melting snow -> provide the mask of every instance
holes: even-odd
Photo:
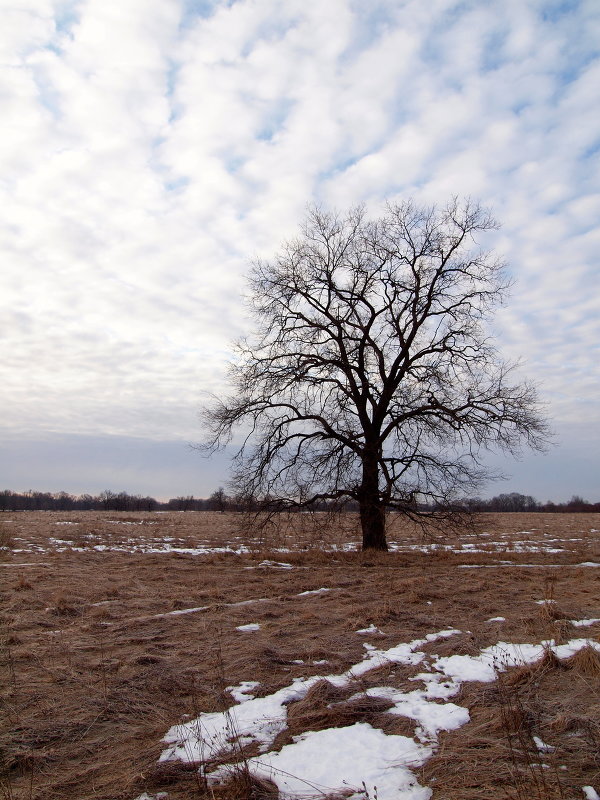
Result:
[[[228,691],[237,703],[243,703],[255,698],[251,693],[260,686],[260,682],[254,681],[243,681],[237,686],[230,686],[226,687],[226,691]]]
[[[377,634],[384,635],[382,631],[378,627],[371,623],[367,628],[360,629],[355,632],[362,635],[367,634]]]
[[[540,753],[550,753],[554,752],[556,748],[543,742],[543,740],[539,737],[534,735],[533,740],[537,748]]]
[[[585,796],[586,800],[600,800],[600,796],[592,786],[582,786],[582,790]]]
[[[378,800],[429,800],[432,794],[429,788],[420,786],[411,770],[422,765],[434,752],[439,731],[456,729],[469,721],[468,710],[447,700],[458,693],[462,682],[471,681],[491,682],[508,667],[535,662],[549,649],[563,660],[585,646],[591,646],[600,651],[600,645],[588,639],[575,639],[559,646],[552,640],[538,644],[501,642],[485,649],[477,656],[457,655],[442,657],[430,656],[432,671],[419,673],[412,680],[424,682],[424,688],[406,692],[390,687],[373,687],[356,696],[382,697],[394,704],[389,712],[413,719],[417,722],[416,739],[402,736],[389,736],[365,723],[359,722],[347,727],[304,733],[277,752],[268,752],[277,735],[287,727],[287,704],[304,698],[311,687],[321,679],[341,688],[350,685],[353,679],[385,663],[416,664],[427,662],[427,655],[418,649],[423,645],[461,633],[455,629],[448,629],[384,650],[376,650],[371,644],[364,659],[340,675],[316,676],[295,679],[291,684],[266,697],[256,698],[250,694],[258,685],[250,680],[228,689],[239,703],[225,712],[203,714],[194,720],[173,726],[163,740],[168,746],[159,760],[206,761],[232,751],[235,742],[242,745],[257,743],[262,754],[246,761],[252,773],[275,781],[282,798],[292,798],[300,793],[350,790],[355,800],[362,798],[376,786]],[[223,766],[206,776],[213,782],[223,781],[231,767]],[[551,752],[551,746],[535,739],[539,752]]]
[[[180,760],[189,762],[212,758],[222,751],[232,750],[231,742],[238,736],[242,744],[253,742],[259,743],[261,751],[266,751],[280,732],[285,729],[287,717],[286,704],[294,700],[302,699],[318,678],[309,679],[297,679],[291,684],[266,697],[250,699],[228,711],[203,714],[195,720],[173,726],[168,732],[163,741],[172,745],[161,754],[160,761]]]
[[[168,794],[167,792],[160,792],[156,794],[149,794],[144,792],[134,800],[167,800]]]
[[[388,735],[364,722],[358,722],[351,726],[305,733],[295,738],[294,743],[283,747],[280,751],[249,759],[248,766],[254,774],[273,780],[278,787],[281,798],[296,798],[303,795],[346,789],[355,790],[350,798],[365,798],[365,789],[380,800],[429,800],[432,793],[429,788],[420,786],[411,768],[418,768],[431,756],[432,748],[415,743],[412,738],[396,735]]]
[[[151,618],[158,618],[170,616],[186,615],[187,614],[195,613],[207,610],[210,606],[203,606],[201,607],[196,607],[192,608],[180,609],[155,615]]]
[[[438,692],[439,684],[427,681],[425,690],[416,690],[409,692],[403,692],[391,687],[377,687],[367,690],[364,694],[370,697],[383,698],[395,704],[388,712],[389,713],[410,718],[418,722],[417,735],[422,741],[435,742],[439,730],[455,730],[469,721],[469,713],[466,708],[450,703],[441,704],[429,701],[433,699],[445,699],[451,690],[454,694],[459,688],[445,685],[443,692]]]

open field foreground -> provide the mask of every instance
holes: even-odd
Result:
[[[398,522],[391,529],[392,553],[377,555],[357,553],[351,517],[329,530],[321,518],[316,531],[300,516],[294,529],[278,529],[261,538],[239,530],[236,514],[203,513],[37,513],[0,514],[0,560],[2,639],[1,800],[150,800],[351,797],[363,800],[479,800],[491,798],[594,800],[600,793],[600,515],[505,514],[480,517],[477,534],[431,544]]]

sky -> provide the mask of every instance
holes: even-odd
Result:
[[[511,490],[561,502],[575,494],[600,501],[599,321],[600,183],[600,4],[595,0],[326,0],[3,0],[0,33],[0,338],[0,488],[97,493],[107,488],[165,498],[187,494],[205,497],[228,480],[227,456],[206,460],[189,446],[202,438],[197,412],[209,393],[223,394],[232,341],[252,328],[243,303],[244,278],[253,257],[274,255],[283,240],[295,235],[310,202],[343,210],[360,202],[375,216],[388,199],[443,204],[452,196],[470,196],[491,207],[502,228],[482,243],[506,257],[515,283],[510,301],[497,315],[493,330],[504,357],[523,359],[520,375],[537,383],[556,437],[548,455],[525,455],[520,462],[491,459],[510,477],[485,489],[484,497]]]

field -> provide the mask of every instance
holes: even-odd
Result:
[[[377,555],[356,552],[355,519],[342,517],[333,527],[298,516],[292,526],[257,535],[241,527],[237,514],[202,513],[36,513],[0,514],[2,716],[0,720],[0,799],[5,800],[126,800],[257,799],[283,797],[351,797],[373,800],[595,799],[600,790],[600,515],[504,514],[481,516],[476,533],[432,543],[398,520],[391,522],[392,553]]]

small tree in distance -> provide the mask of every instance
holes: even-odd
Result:
[[[517,456],[523,444],[542,450],[549,431],[538,410],[536,392],[530,384],[511,382],[511,366],[500,357],[483,324],[504,298],[509,285],[502,261],[477,247],[474,235],[498,228],[490,214],[476,204],[454,200],[443,209],[419,207],[411,202],[389,205],[382,217],[370,221],[360,207],[342,215],[315,209],[309,212],[299,238],[286,242],[275,259],[256,261],[250,275],[250,303],[256,322],[256,333],[237,344],[237,358],[231,368],[232,394],[205,409],[202,417],[211,437],[204,447],[210,451],[230,442],[235,428],[241,426],[244,439],[235,459],[233,484],[241,495],[266,500],[277,508],[314,506],[318,502],[353,499],[359,506],[363,548],[386,549],[385,509],[394,509],[415,519],[424,514],[421,505],[426,500],[439,510],[427,519],[446,514],[456,497],[472,491],[491,476],[479,457],[482,450],[497,448]]]
[[[223,488],[219,487],[216,491],[212,493],[208,499],[207,504],[208,510],[217,511],[223,513],[226,511],[228,502],[227,496]]]

